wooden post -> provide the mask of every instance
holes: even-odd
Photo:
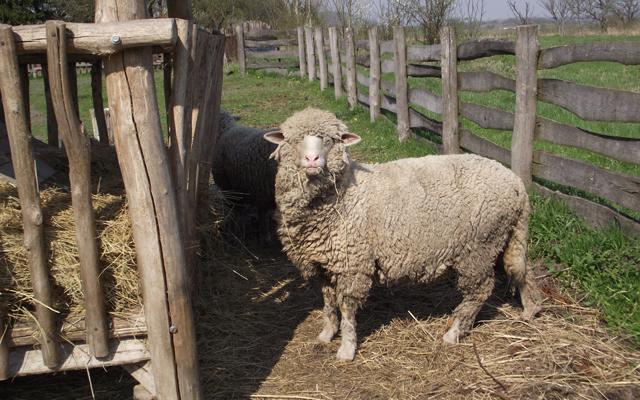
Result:
[[[303,79],[306,74],[306,62],[304,32],[303,27],[297,27],[298,54],[299,60],[300,75]]]
[[[444,154],[455,154],[460,153],[459,134],[459,112],[457,66],[457,48],[455,30],[454,26],[444,26],[441,31],[441,60],[443,103],[443,111],[442,115],[443,121],[442,133],[443,149]]]
[[[69,77],[68,79],[72,96],[72,104],[77,115],[79,116],[79,104],[78,91],[77,70],[77,66],[75,62],[70,62],[68,66],[68,71]]]
[[[243,23],[235,27],[237,43],[237,53],[239,66],[241,75],[245,75],[246,73],[245,47],[244,46],[244,38]]]
[[[306,46],[305,46],[307,57],[307,65],[309,81],[314,81],[316,78],[315,57],[314,53],[313,34],[313,29],[310,27],[304,27],[305,33]]]
[[[347,74],[346,78],[347,90],[347,99],[349,107],[352,111],[354,109],[357,103],[357,89],[356,84],[357,80],[356,73],[355,46],[352,28],[347,27],[345,30],[346,61]]]
[[[155,90],[151,47],[134,49],[128,49],[104,59],[112,127],[114,131],[115,145],[128,199],[129,210],[143,292],[145,315],[148,328],[148,339],[158,399],[201,399],[193,315],[186,273],[185,253],[177,210],[177,203],[166,150],[163,141]],[[145,2],[141,0],[103,0],[96,3],[96,22],[123,21],[145,15]]]
[[[36,317],[39,329],[39,338],[44,364],[50,368],[55,368],[59,362],[58,346],[55,341],[56,333],[55,313],[52,308],[53,304],[52,289],[49,281],[46,250],[43,227],[43,221],[31,142],[31,136],[28,125],[23,92],[20,81],[20,69],[18,62],[12,28],[7,25],[0,25],[0,92],[11,95],[2,97],[3,108],[11,111],[6,114],[6,126],[11,149],[12,161],[16,177],[23,222],[24,243],[30,271],[35,300]]]
[[[23,100],[24,104],[23,109],[24,109],[27,120],[29,131],[31,130],[31,124],[30,101],[30,80],[28,68],[28,64],[20,64],[20,80],[23,96]]]
[[[327,88],[328,80],[328,74],[325,55],[324,47],[324,43],[323,32],[322,27],[315,27],[315,39],[316,53],[318,57],[319,70],[320,80],[320,86],[322,92]]]
[[[104,108],[102,90],[102,64],[100,60],[91,64],[91,77],[92,99],[94,113],[95,117],[97,132],[94,132],[94,137],[97,136],[101,144],[109,144],[109,139],[107,130],[106,119],[104,113]]]
[[[342,72],[338,42],[338,35],[336,27],[329,27],[330,53],[331,53],[332,71],[333,79],[335,96],[336,100],[343,96],[342,77]]]
[[[381,84],[381,71],[380,52],[378,39],[377,28],[374,26],[368,30],[370,57],[370,67],[369,72],[370,76],[369,83],[370,121],[374,123],[380,114],[381,96],[380,92]]]
[[[49,78],[48,73],[48,67],[46,64],[42,64],[43,72],[44,89],[47,117],[47,144],[58,147],[60,144],[58,134],[58,127],[53,106],[50,90]]]
[[[8,330],[8,321],[5,320],[6,314],[4,310],[0,309],[0,381],[6,380],[10,378],[9,373],[9,347],[8,343],[10,338],[10,334]]]
[[[397,112],[397,133],[400,141],[403,142],[409,138],[409,106],[408,102],[407,65],[406,47],[405,36],[405,32],[403,27],[394,27],[393,31],[394,39],[395,79],[396,102]]]
[[[537,58],[539,47],[537,36],[538,30],[538,25],[517,26],[516,59],[517,74],[516,79],[516,102],[511,151],[511,168],[524,182],[528,188],[532,182],[532,170],[533,148],[536,114],[537,90]]]

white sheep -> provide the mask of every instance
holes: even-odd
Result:
[[[276,202],[280,213],[278,233],[288,256],[306,278],[317,276],[322,280],[324,327],[318,338],[328,343],[338,331],[337,307],[340,307],[342,342],[336,357],[342,360],[353,360],[356,348],[355,312],[367,298],[374,279],[386,283],[407,279],[422,283],[430,282],[451,268],[457,273],[457,285],[464,298],[453,313],[453,323],[442,339],[448,343],[455,343],[470,330],[479,310],[491,293],[495,282],[494,267],[498,256],[502,254],[504,267],[519,291],[524,310],[522,316],[528,320],[540,310],[533,297],[535,286],[527,272],[526,257],[529,204],[525,187],[518,177],[497,162],[473,155],[428,156],[372,165],[350,161],[346,147],[360,142],[360,137],[347,131],[347,127],[331,113],[308,107],[287,119],[279,131],[265,134],[265,139],[279,145],[273,155],[278,162],[276,181]]]

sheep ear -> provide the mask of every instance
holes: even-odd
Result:
[[[268,132],[263,135],[264,139],[270,142],[278,145],[285,140],[282,132],[279,130],[275,131]]]
[[[343,133],[341,136],[341,140],[342,140],[345,146],[350,146],[358,143],[362,140],[361,137],[355,134],[351,133]]]

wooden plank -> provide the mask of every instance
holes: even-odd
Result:
[[[276,39],[274,40],[255,41],[253,40],[245,40],[245,48],[269,48],[285,46],[295,46],[298,44],[297,39]]]
[[[91,77],[92,99],[97,132],[94,131],[94,133],[102,144],[109,144],[109,140],[104,112],[104,107],[102,91],[102,63],[99,61],[91,64]]]
[[[279,38],[293,36],[297,33],[293,30],[252,30],[246,34],[246,39],[256,41],[262,41],[275,40]]]
[[[176,39],[175,20],[171,18],[159,18],[142,20],[112,22],[103,24],[83,23],[66,23],[66,35],[69,53],[73,53],[106,56],[131,48],[154,46],[159,46],[169,51],[173,49]],[[16,41],[16,46],[18,54],[37,54],[46,52],[46,34],[44,24],[38,25],[26,25],[13,27],[14,36]],[[119,42],[114,40],[114,36],[119,37]]]
[[[260,58],[293,58],[297,57],[298,53],[296,49],[286,50],[280,50],[258,51],[254,51],[247,49],[245,53],[247,58],[248,59],[252,60]]]
[[[76,239],[80,269],[81,285],[84,298],[87,329],[86,341],[93,356],[104,357],[108,355],[108,331],[103,291],[99,276],[101,272],[98,253],[97,237],[91,192],[90,142],[84,132],[73,102],[73,97],[66,56],[65,24],[58,21],[47,21],[46,26],[48,47],[47,51],[49,80],[51,87],[54,111],[69,163],[69,175],[71,191],[71,198],[74,217]]]
[[[591,226],[597,228],[608,228],[612,226],[616,226],[624,232],[634,236],[640,237],[640,223],[622,215],[610,208],[593,202],[583,198],[562,193],[558,191],[554,191],[538,184],[533,183],[537,193],[544,197],[551,197],[563,202],[576,214],[584,219]]]
[[[414,77],[434,77],[441,78],[441,68],[437,66],[427,65],[411,64],[407,64],[407,75]],[[395,64],[394,60],[387,60],[389,59],[381,61],[381,73],[395,73]]]
[[[474,122],[483,128],[492,129],[513,130],[514,126],[514,114],[500,109],[488,107],[473,103],[460,103],[460,114]]]
[[[415,110],[411,109],[410,112],[410,124],[411,128],[425,128],[432,132],[442,136],[442,123],[438,121],[432,119]],[[440,153],[442,149],[440,147],[439,151]]]
[[[515,80],[507,78],[495,73],[487,71],[483,71],[479,72],[458,72],[458,84],[460,90],[479,92],[486,92],[494,90],[505,90],[515,92],[516,90],[516,84]]]
[[[154,394],[156,393],[155,383],[153,379],[152,368],[151,361],[144,361],[139,363],[133,364],[126,364],[122,367],[146,389],[149,393]]]
[[[439,61],[441,57],[441,45],[438,44],[434,45],[417,45],[407,46],[407,60],[417,62],[422,61]]]
[[[458,119],[459,109],[458,88],[456,43],[455,32],[455,28],[451,26],[444,26],[440,32],[441,43],[442,93],[442,108],[443,128],[442,135],[444,154],[460,154],[459,123]]]
[[[532,182],[532,174],[531,170],[533,153],[533,146],[535,127],[537,95],[537,56],[539,48],[537,36],[538,30],[538,25],[517,26],[516,59],[517,74],[516,81],[516,102],[513,135],[511,147],[511,168],[523,181],[528,188]]]
[[[304,31],[303,27],[297,27],[297,41],[298,51],[299,65],[300,75],[303,79],[306,73],[307,73],[306,68],[305,48],[304,37]]]
[[[640,178],[626,175],[605,170],[583,162],[569,159],[539,151],[535,154],[533,171],[535,176],[563,185],[574,187],[603,198],[635,211],[640,211]]]
[[[246,67],[252,69],[278,68],[286,69],[293,68],[298,66],[298,61],[292,60],[281,60],[277,61],[273,60],[261,60],[257,62],[251,62],[247,63]]]
[[[395,44],[393,40],[388,40],[386,41],[382,41],[380,44],[380,50],[381,54],[384,54],[389,53],[393,54],[395,50]]]
[[[165,272],[172,256],[173,244],[164,249],[166,229],[170,229],[171,240],[181,243],[178,218],[167,218],[166,213],[176,213],[175,190],[170,184],[171,180],[168,166],[167,155],[162,138],[152,65],[152,54],[149,48],[122,51],[104,60],[112,128],[114,132],[115,145],[126,191],[137,258],[137,264],[141,280],[145,313],[148,329],[148,340],[149,350],[154,363],[154,375],[159,399],[179,398],[178,374],[174,352],[174,344],[169,329],[171,324],[170,319]],[[116,4],[116,0],[104,0],[96,4],[96,22],[133,19],[145,15],[144,2],[139,0],[121,0]],[[172,210],[167,210],[167,200]],[[167,222],[172,226],[165,226]]]
[[[410,135],[409,108],[407,73],[407,56],[405,36],[405,32],[403,27],[394,27],[393,31],[395,46],[394,56],[395,66],[395,87],[397,114],[397,123],[396,130],[400,141],[403,142],[407,140]]]
[[[357,86],[356,88],[357,73],[355,59],[354,36],[351,28],[345,28],[346,63],[346,73],[347,99],[349,107],[352,111],[354,109],[357,103]]]
[[[538,84],[538,99],[554,104],[574,113],[582,119],[594,121],[623,122],[640,122],[640,93],[593,87],[556,79],[539,79]]]
[[[342,77],[342,73],[341,66],[338,43],[338,33],[336,27],[329,27],[330,48],[331,60],[331,66],[330,66],[332,73],[334,89],[334,93],[336,100],[343,96]]]
[[[316,77],[315,49],[313,43],[313,29],[310,27],[304,27],[305,35],[305,46],[307,57],[307,64],[309,81],[315,81]]]
[[[46,64],[42,65],[44,87],[45,101],[47,111],[47,144],[58,147],[59,145],[58,128],[56,119],[55,118],[55,113],[53,109],[53,105],[51,97],[49,80],[48,73],[48,68]]]
[[[557,144],[577,147],[585,149],[613,158],[623,161],[640,164],[640,139],[635,139],[605,135],[592,132],[573,126],[567,125],[544,118],[538,117],[536,121],[536,138],[546,140]]]
[[[442,97],[436,94],[427,91],[423,89],[410,89],[408,98],[410,103],[417,105],[424,108],[429,111],[439,114],[443,114],[443,101]]]
[[[324,40],[322,27],[316,27],[314,33],[316,53],[318,57],[319,72],[320,78],[320,87],[321,91],[326,90],[327,86],[328,73],[325,55],[324,48]]]
[[[480,137],[468,130],[462,128],[461,133],[461,141],[460,143],[463,148],[469,151],[482,156],[493,159],[500,162],[505,165],[509,166],[511,161],[511,156],[509,150],[502,147],[490,141]]]
[[[43,364],[50,368],[57,367],[59,360],[55,318],[52,288],[49,281],[45,240],[43,229],[43,218],[40,204],[38,184],[35,173],[33,152],[31,145],[31,137],[26,116],[17,55],[11,26],[0,24],[0,92],[12,94],[2,96],[3,110],[11,110],[5,114],[7,132],[10,144],[12,161],[17,182],[23,225],[24,242],[35,299],[35,315],[40,327],[39,340],[42,350]]]
[[[76,344],[62,343],[63,356],[61,365],[55,369],[56,372],[76,370],[83,370],[93,368],[114,366],[132,363],[138,363],[149,359],[150,355],[145,342],[138,339],[128,339],[124,340],[114,340],[110,342],[109,353],[114,355],[107,359],[99,360],[91,356],[87,344]],[[49,373],[53,371],[42,363],[40,351],[29,347],[21,347],[13,349],[10,355],[10,375],[15,377]]]
[[[377,27],[373,27],[368,30],[370,63],[369,78],[369,99],[370,121],[374,123],[380,114],[380,87],[381,73],[380,54]]]
[[[458,59],[461,60],[470,60],[497,55],[512,55],[516,54],[516,44],[512,41],[497,39],[481,39],[483,40],[472,41],[460,44],[457,51]]]
[[[236,34],[237,46],[237,55],[239,66],[241,76],[246,74],[246,63],[245,56],[244,39],[244,35],[243,26],[241,23],[240,25],[236,25],[235,30]]]
[[[553,68],[572,63],[586,61],[606,61],[617,62],[626,65],[635,65],[640,64],[640,43],[636,42],[620,42],[609,41],[605,42],[598,42],[575,44],[542,49],[539,56],[538,68],[543,69]]]

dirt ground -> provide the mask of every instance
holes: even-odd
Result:
[[[243,248],[239,245],[210,256],[211,262],[201,272],[196,312],[203,387],[207,399],[490,399],[640,399],[640,350],[621,338],[613,336],[604,328],[597,311],[580,305],[571,295],[558,289],[551,278],[538,267],[539,281],[546,299],[545,311],[531,323],[518,320],[520,309],[504,281],[497,286],[492,297],[481,313],[473,332],[457,346],[447,346],[439,339],[445,330],[449,313],[460,299],[450,279],[427,286],[376,288],[358,316],[359,349],[354,362],[337,362],[334,357],[340,342],[339,336],[329,345],[319,344],[315,339],[321,328],[321,297],[315,284],[304,282],[276,246]],[[0,399],[91,399],[92,395],[87,371],[77,373],[23,378],[0,384]],[[132,380],[118,367],[105,371],[91,371],[91,381],[96,399],[122,399],[131,397]]]

